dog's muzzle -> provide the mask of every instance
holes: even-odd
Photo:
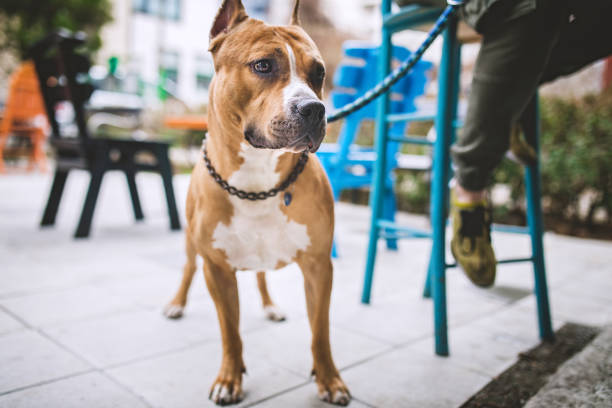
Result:
[[[316,99],[303,99],[296,102],[292,111],[294,118],[298,125],[297,127],[296,138],[293,144],[297,150],[307,150],[314,152],[318,149],[325,135],[326,120],[325,115],[325,105]]]
[[[268,123],[266,132],[259,131],[256,126],[248,126],[244,131],[245,138],[251,145],[257,148],[282,149],[297,153],[307,151],[316,153],[325,135],[326,125],[325,106],[316,98],[300,98],[292,102],[288,113],[280,114]]]

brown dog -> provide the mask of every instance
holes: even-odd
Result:
[[[242,374],[245,370],[239,327],[239,307],[236,271],[278,269],[295,261],[303,272],[308,315],[312,332],[313,369],[320,399],[342,405],[347,405],[351,397],[332,359],[329,338],[329,311],[333,270],[330,256],[333,236],[333,196],[326,176],[314,153],[323,139],[325,130],[325,110],[321,100],[325,72],[322,59],[315,44],[299,26],[297,15],[299,0],[295,3],[290,26],[271,26],[247,16],[240,0],[224,0],[210,31],[210,47],[216,72],[209,89],[209,133],[204,150],[204,160],[198,163],[193,171],[187,198],[186,262],[182,283],[175,298],[166,309],[166,314],[174,318],[181,314],[196,265],[196,254],[203,256],[205,281],[216,306],[222,335],[223,353],[220,371],[211,388],[210,397],[217,404],[235,403],[242,399]],[[258,277],[264,304],[273,305],[267,294],[263,272]]]

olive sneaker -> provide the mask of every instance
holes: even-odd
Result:
[[[453,227],[453,236],[451,242],[451,252],[470,280],[476,285],[482,287],[489,287],[494,284],[496,273],[496,258],[491,243],[490,231],[491,227],[491,213],[485,201],[477,203],[460,203],[453,196],[451,207],[451,215]]]

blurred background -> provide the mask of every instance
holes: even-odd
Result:
[[[11,79],[26,60],[29,47],[50,32],[62,28],[75,32],[82,31],[87,35],[86,50],[93,63],[89,72],[89,81],[96,88],[87,104],[89,127],[93,133],[144,140],[159,140],[171,143],[170,155],[175,172],[188,172],[198,158],[199,147],[204,136],[208,86],[214,71],[211,56],[207,51],[208,31],[219,4],[213,0],[25,0],[3,0],[0,9],[0,111],[5,111],[9,102]],[[609,239],[612,235],[612,108],[612,66],[610,60],[599,62],[574,75],[543,87],[543,193],[547,227],[560,233]],[[374,0],[355,0],[348,8],[343,0],[302,0],[301,15],[303,26],[320,48],[327,65],[327,96],[334,87],[334,72],[340,63],[348,63],[341,46],[349,40],[373,44],[378,43],[380,22],[379,2]],[[493,193],[497,222],[524,223],[522,170],[518,166],[504,165],[497,171]],[[399,210],[427,214],[429,199],[429,171],[396,172],[395,184]],[[36,144],[14,132],[5,132],[0,142],[6,172],[22,171],[32,167],[28,160]],[[293,2],[284,0],[244,0],[249,15],[273,24],[285,24]],[[433,106],[437,93],[436,72],[440,51],[439,39],[424,58],[434,64],[427,74],[428,79],[423,93],[415,100],[419,107]],[[469,44],[463,47],[462,100],[468,94],[472,68],[478,51],[479,44]],[[396,44],[414,50],[426,36],[423,32],[407,31],[393,37]],[[370,121],[363,120],[354,141],[363,145],[372,145],[373,127]],[[367,205],[367,188],[343,190],[341,199]],[[402,147],[402,154],[428,155],[427,147]],[[337,141],[342,123],[330,124],[327,141]],[[411,134],[427,134],[431,125],[410,125]],[[66,123],[72,122],[71,107],[67,104],[59,107]],[[45,157],[51,154],[46,144],[42,142]],[[44,124],[44,114],[36,120]]]

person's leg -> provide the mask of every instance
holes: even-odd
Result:
[[[477,285],[485,287],[492,285],[495,279],[496,261],[490,239],[490,228],[491,218],[486,206],[485,189],[493,169],[501,160],[508,149],[511,127],[517,120],[536,90],[558,36],[566,11],[565,7],[560,6],[561,1],[541,0],[536,11],[484,33],[484,38],[476,64],[464,127],[452,149],[453,160],[456,167],[456,184],[452,196],[451,216],[453,224],[452,252],[470,280]]]
[[[542,78],[541,83],[549,82],[561,76],[569,75],[598,60],[612,54],[612,24],[610,20],[612,13],[612,0],[569,0],[568,8],[569,16],[563,23],[558,40],[552,51]]]
[[[456,178],[461,189],[477,193],[484,190],[489,181],[492,170],[498,165],[508,148],[510,129],[517,120],[537,88],[556,42],[565,17],[566,8],[558,5],[559,1],[546,0],[538,4],[538,9],[532,13],[507,23],[492,31],[484,33],[482,46],[476,64],[464,127],[452,149],[452,156],[456,171]]]

